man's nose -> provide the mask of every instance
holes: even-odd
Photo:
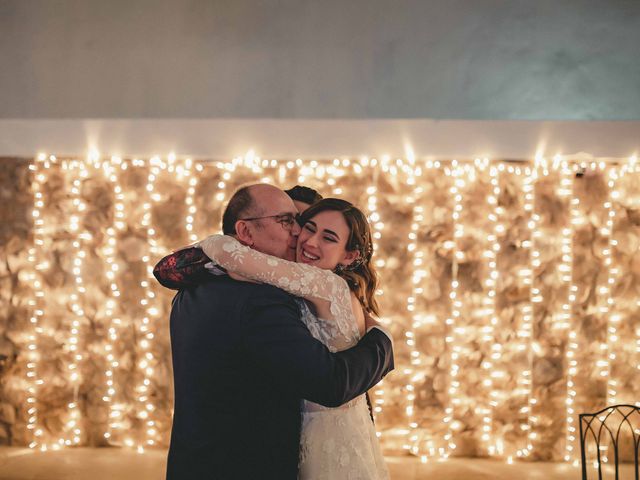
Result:
[[[297,237],[298,237],[301,231],[301,228],[298,222],[294,222],[294,223],[291,229],[291,235]]]

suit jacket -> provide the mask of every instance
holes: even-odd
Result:
[[[204,479],[297,479],[301,419],[300,410],[302,397],[326,406],[338,406],[363,393],[383,378],[393,367],[392,343],[382,331],[373,328],[353,349],[333,354],[320,342],[313,338],[300,319],[299,307],[294,297],[272,286],[235,281],[226,276],[209,276],[204,282],[192,288],[182,290],[174,297],[170,322],[175,392],[175,407],[167,469],[167,480]]]

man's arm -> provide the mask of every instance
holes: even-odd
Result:
[[[245,320],[245,344],[246,354],[255,364],[283,387],[295,395],[329,407],[339,406],[364,393],[382,379],[394,367],[392,342],[381,330],[373,329],[363,337],[357,345],[348,350],[332,353],[320,342],[313,338],[299,318],[299,307],[291,297],[279,292],[270,297],[266,295],[251,299],[246,305],[243,313]]]

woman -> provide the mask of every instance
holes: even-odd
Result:
[[[370,229],[364,214],[349,202],[331,198],[321,200],[303,212],[300,222],[302,226],[296,249],[296,262],[291,262],[264,254],[243,245],[231,236],[212,235],[198,244],[206,255],[233,276],[276,286],[306,300],[301,302],[302,319],[313,336],[322,342],[332,351],[345,350],[356,344],[364,332],[364,313],[378,315],[378,306],[374,296],[377,285],[377,277],[372,262],[372,242]],[[299,475],[300,479],[387,479],[388,474],[365,399],[363,395],[337,408],[329,408],[304,400],[303,405]]]

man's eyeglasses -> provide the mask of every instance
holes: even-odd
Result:
[[[300,214],[285,213],[285,214],[272,215],[268,216],[248,218],[241,219],[239,220],[250,221],[263,219],[270,218],[274,218],[276,222],[280,224],[285,230],[291,230],[296,222],[300,225]]]

